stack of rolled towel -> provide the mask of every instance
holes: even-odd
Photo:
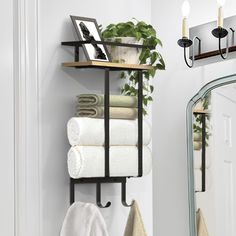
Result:
[[[194,141],[193,139],[194,145],[194,150],[196,151],[194,154],[194,166],[195,184],[195,191],[201,191],[202,189],[202,157],[201,152],[199,152],[202,148],[202,135],[200,132],[196,132],[195,134],[194,132]],[[209,189],[211,185],[212,179],[210,167],[211,167],[211,152],[208,147],[206,150],[206,173],[206,188]]]
[[[102,117],[104,116],[103,99],[103,95],[78,95],[79,106],[77,108],[77,113],[78,117],[74,117],[69,120],[67,126],[67,133],[70,145],[72,146],[68,153],[68,169],[70,177],[76,179],[80,178],[99,177],[104,177],[105,172],[104,133],[104,120]],[[137,101],[135,97],[110,95],[110,154],[110,176],[118,177],[119,176],[138,176],[138,150],[137,146],[138,140],[138,124],[136,119],[137,113]],[[143,121],[143,174],[145,175],[149,173],[152,165],[151,152],[147,146],[150,142],[151,138],[151,128],[147,121]]]
[[[194,146],[194,150],[199,151],[202,149],[202,134],[199,132],[194,132],[193,136],[194,140],[193,139]]]
[[[136,119],[137,117],[137,100],[135,96],[110,95],[110,118],[113,119]],[[103,118],[104,116],[104,97],[103,95],[91,94],[83,94],[78,96],[77,97],[78,103],[76,107],[76,116],[81,117]]]

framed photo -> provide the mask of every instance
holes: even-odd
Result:
[[[93,40],[98,41],[102,41],[102,39],[97,22],[95,19],[75,16],[70,16],[80,41],[89,41]],[[105,45],[99,44],[83,44],[83,46],[84,52],[87,58],[87,60],[106,61],[110,61],[110,59],[109,54]]]

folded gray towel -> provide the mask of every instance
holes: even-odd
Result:
[[[113,107],[123,107],[136,108],[137,106],[137,97],[133,96],[115,95],[110,95],[110,106]],[[104,106],[104,95],[90,94],[82,94],[77,96],[79,106],[86,106],[84,107],[91,106]]]
[[[137,117],[137,109],[135,108],[116,107],[110,107],[110,118],[113,119],[136,119]],[[85,117],[100,118],[104,118],[104,107],[98,106],[86,107],[80,106],[82,107],[77,108],[77,111],[75,115],[79,117]]]

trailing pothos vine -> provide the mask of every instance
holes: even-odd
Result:
[[[143,73],[144,77],[143,90],[143,103],[145,107],[151,102],[153,101],[152,94],[154,90],[153,84],[151,85],[150,81],[155,75],[157,70],[165,70],[165,63],[162,56],[156,49],[157,46],[162,46],[161,39],[157,38],[156,31],[152,26],[153,25],[148,24],[143,21],[138,21],[134,18],[132,21],[117,23],[119,24],[109,24],[106,28],[102,33],[104,39],[119,37],[134,37],[138,40],[143,40],[143,45],[150,45],[153,49],[148,48],[142,49],[139,59],[140,59],[140,64],[146,64],[152,66],[153,68]],[[123,72],[119,75],[121,79],[127,79],[127,81],[121,89],[121,93],[125,95],[137,96],[138,92],[138,73],[134,71],[130,71],[128,72]],[[144,107],[144,113],[146,116],[147,112]]]
[[[195,120],[193,124],[193,131],[194,133],[198,133],[202,134],[202,116],[200,114],[196,114],[198,115],[195,115]],[[209,146],[209,139],[211,135],[210,128],[211,130],[210,121],[210,115],[206,115],[206,146]],[[208,93],[205,98],[201,100],[203,109],[205,111],[209,110],[209,107],[211,103],[211,93]]]

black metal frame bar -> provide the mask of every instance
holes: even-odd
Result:
[[[104,96],[104,118],[105,136],[105,177],[109,177],[110,175],[109,165],[110,161],[109,157],[110,141],[109,139],[110,135],[110,114],[109,103],[110,95],[109,76],[109,69],[107,68],[106,67],[105,71]]]
[[[142,177],[143,173],[143,76],[142,71],[138,71],[138,177]]]
[[[126,47],[137,48],[144,48],[155,49],[155,47],[150,45],[131,44],[116,42],[100,41],[68,41],[66,42],[62,42],[61,45],[67,46],[71,46],[80,47],[85,44],[99,44],[103,45],[118,46]]]
[[[130,204],[126,203],[126,184],[127,178],[134,177],[142,177],[143,173],[143,69],[121,69],[124,70],[136,70],[138,74],[138,147],[138,176],[111,177],[110,174],[110,117],[110,110],[109,105],[110,101],[110,71],[122,70],[104,67],[100,67],[99,69],[103,69],[105,73],[104,74],[104,130],[105,134],[104,143],[104,153],[105,157],[104,166],[104,171],[105,177],[95,178],[88,178],[74,179],[70,178],[70,205],[75,201],[75,184],[93,183],[96,184],[96,193],[97,205],[102,208],[106,208],[110,206],[112,202],[107,202],[104,206],[101,202],[101,183],[121,183],[121,200],[123,205],[127,207],[132,206],[133,202]],[[148,48],[153,49],[153,47],[147,45],[125,44],[116,42],[112,42],[94,41],[93,42],[87,41],[75,41],[71,42],[62,42],[61,45],[71,46],[75,47],[74,51],[75,53],[74,58],[77,63],[79,60],[79,52],[80,48],[83,44],[94,43],[108,45],[141,48]]]
[[[200,192],[206,192],[206,127],[207,129],[206,122],[206,118],[208,114],[199,112],[194,112],[194,115],[199,115],[201,116],[202,128],[202,147],[201,158],[202,166],[201,164],[202,180],[202,188]],[[197,192],[199,192],[198,190]]]
[[[202,115],[202,192],[205,192],[206,190],[206,115],[204,112]]]

